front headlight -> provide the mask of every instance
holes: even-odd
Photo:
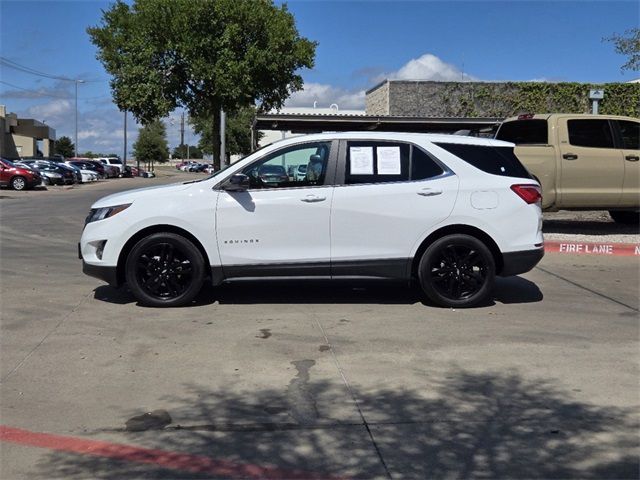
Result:
[[[90,210],[89,214],[86,218],[85,224],[109,218],[121,212],[130,206],[132,204],[124,204],[120,205],[99,208]]]

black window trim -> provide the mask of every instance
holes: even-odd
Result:
[[[611,120],[610,119],[592,118],[566,118],[567,141],[570,146],[578,148],[603,149],[619,149],[621,144],[618,141],[616,132]],[[613,147],[596,147],[580,145],[576,145],[571,143],[569,128],[569,121],[578,121],[583,120],[592,121],[597,120],[601,121],[603,120],[607,122],[612,140],[613,143]]]
[[[339,155],[337,165],[336,179],[335,187],[352,187],[374,185],[379,185],[423,182],[448,177],[456,174],[451,169],[426,149],[411,142],[400,140],[381,138],[346,138],[340,139]],[[350,184],[346,184],[347,150],[347,146],[349,142],[382,142],[409,145],[409,163],[408,167],[409,179],[405,180],[382,181]],[[418,148],[444,171],[439,175],[422,179],[413,180],[411,177],[412,173],[413,152],[413,148]]]

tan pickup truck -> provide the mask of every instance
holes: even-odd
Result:
[[[543,209],[548,210],[608,210],[615,221],[622,223],[638,223],[640,214],[640,119],[620,116],[579,114],[528,114],[506,119],[499,128],[494,138],[516,143],[515,154],[543,186]]]

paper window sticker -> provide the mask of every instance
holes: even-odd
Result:
[[[350,163],[350,173],[353,175],[371,175],[374,173],[373,166],[373,147],[350,147],[349,153]]]
[[[401,175],[401,165],[400,146],[390,146],[388,147],[377,147],[377,171],[379,175]]]

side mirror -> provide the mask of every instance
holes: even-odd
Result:
[[[242,173],[238,173],[231,176],[227,182],[222,186],[222,189],[227,191],[236,192],[246,191],[250,186],[250,180],[248,176]]]

